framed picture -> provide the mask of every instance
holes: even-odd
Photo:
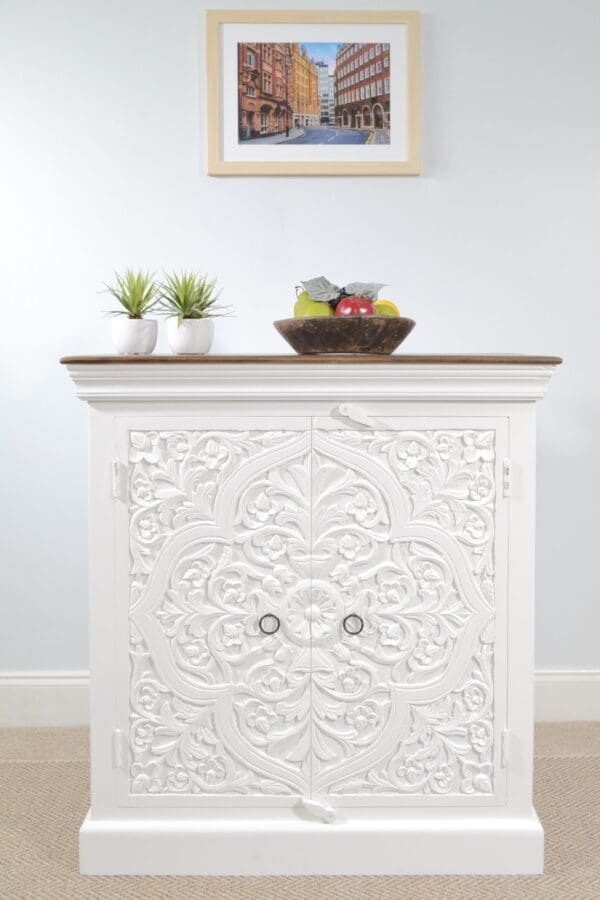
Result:
[[[371,175],[418,174],[420,162],[419,109],[419,13],[403,11],[287,11],[209,10],[207,14],[207,100],[208,172],[212,175]]]

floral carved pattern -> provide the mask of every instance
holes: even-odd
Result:
[[[229,432],[130,433],[131,590],[132,652],[130,747],[132,793],[173,793],[173,770],[178,771],[177,791],[192,794],[265,796],[307,792],[310,740],[310,648],[304,646],[300,655],[284,631],[270,637],[259,632],[258,621],[266,612],[281,616],[281,604],[300,579],[309,580],[310,475],[309,434],[294,432]],[[156,525],[150,541],[139,523],[151,516]],[[138,492],[141,481],[144,485],[143,499]]]
[[[129,477],[131,537],[130,580],[131,656],[130,789],[132,793],[262,797],[317,793],[335,795],[459,794],[464,797],[493,792],[494,458],[494,431],[398,432],[267,432],[131,432]],[[257,622],[267,612],[278,616],[282,625],[274,635],[262,635]],[[365,623],[360,635],[347,635],[341,624],[348,613],[358,613]]]
[[[214,508],[218,487],[245,462],[274,445],[280,448],[292,443],[297,434],[293,432],[253,432],[184,431],[170,432],[148,431],[131,431],[129,455],[130,473],[129,486],[130,494],[131,574],[147,574],[151,569],[158,553],[171,534],[189,524],[214,520]],[[262,513],[265,522],[269,517],[268,510]]]
[[[321,751],[315,788],[323,795],[488,794],[493,791],[493,673],[495,449],[493,431],[451,431],[379,432],[319,432],[314,439],[313,474],[314,487],[313,538],[314,573],[337,584],[344,614],[358,613],[365,623],[361,635],[338,634],[328,650],[335,662],[314,672],[313,703],[327,753]]]

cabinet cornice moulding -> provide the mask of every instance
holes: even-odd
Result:
[[[368,397],[376,392],[379,397],[403,400],[472,400],[533,402],[544,397],[555,366],[551,364],[509,364],[469,363],[451,364],[407,363],[396,367],[377,362],[359,364],[341,362],[334,366],[316,361],[300,366],[278,363],[247,362],[243,365],[228,363],[161,363],[126,365],[119,363],[65,363],[76,385],[78,397],[89,402],[102,402],[152,399],[167,400],[219,397],[270,398],[328,398],[334,396]]]

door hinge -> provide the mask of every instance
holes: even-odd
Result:
[[[510,733],[508,729],[503,729],[501,736],[501,766],[505,768],[508,764],[509,759],[510,739]]]
[[[112,737],[112,751],[113,767],[119,769],[123,767],[125,753],[124,752],[124,737],[123,732],[119,729],[114,729]]]
[[[502,478],[503,492],[504,497],[511,497],[512,477],[512,464],[510,459],[506,458],[503,462],[503,474]]]
[[[126,481],[126,466],[122,464],[119,460],[113,460],[111,463],[111,495],[113,499],[126,500],[126,489],[125,485]]]

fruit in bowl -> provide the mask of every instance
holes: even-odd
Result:
[[[294,317],[298,318],[328,316],[334,315],[334,311],[328,302],[321,301],[312,299],[305,289],[298,296],[294,308]]]
[[[358,296],[348,296],[343,298],[336,304],[335,311],[335,316],[370,316],[375,314],[375,307],[373,302],[369,298]]]
[[[402,316],[396,304],[388,299],[378,299],[378,294],[383,284],[372,282],[352,282],[343,287],[337,286],[322,276],[302,282],[296,289],[297,296],[294,307],[294,318],[284,319],[274,322],[275,328],[294,350],[301,355],[336,354],[362,354],[385,355],[393,353],[404,340],[416,323],[412,320]]]
[[[375,314],[393,317],[400,317],[400,312],[398,306],[393,301],[385,299],[379,299],[375,301],[374,306]]]
[[[298,318],[339,316],[343,317],[379,315],[393,317],[400,317],[400,312],[394,301],[378,298],[379,290],[384,287],[384,283],[368,282],[352,282],[343,287],[338,286],[321,276],[305,281],[296,288],[297,298],[294,308],[294,317]]]

